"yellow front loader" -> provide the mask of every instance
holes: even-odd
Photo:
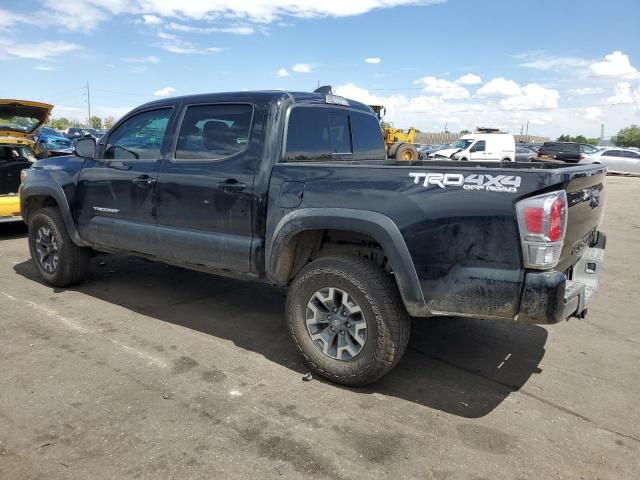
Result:
[[[412,127],[405,131],[391,127],[381,127],[388,158],[395,158],[396,160],[413,161],[419,158],[418,152],[414,144],[415,139],[416,129]],[[376,114],[380,122],[385,111],[384,105],[369,105]]]

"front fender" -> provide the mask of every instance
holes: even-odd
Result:
[[[77,227],[74,221],[70,206],[67,198],[61,186],[55,183],[46,181],[34,181],[22,186],[20,190],[20,207],[22,216],[26,221],[30,214],[27,210],[27,200],[31,197],[38,196],[43,197],[43,196],[53,198],[57,204],[63,217],[67,231],[73,242],[77,245],[83,247],[90,245],[80,238]]]
[[[390,262],[405,306],[411,316],[429,316],[415,268],[409,251],[399,229],[389,217],[377,212],[339,208],[304,208],[290,212],[279,221],[272,231],[267,232],[266,259],[266,273],[268,278],[278,284],[285,284],[288,280],[288,273],[279,268],[281,257],[291,240],[299,233],[310,230],[338,229],[369,235],[381,245]]]

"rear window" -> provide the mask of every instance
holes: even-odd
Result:
[[[368,159],[384,159],[385,155],[381,132],[376,118],[372,115],[350,110],[318,107],[297,107],[292,109],[289,117],[285,161],[291,162],[298,161],[318,161]]]

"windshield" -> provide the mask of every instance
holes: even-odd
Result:
[[[10,105],[4,105],[0,106],[0,129],[26,133],[31,133],[43,122],[46,117],[48,110],[41,108],[15,104]]]
[[[468,139],[461,139],[459,140],[453,144],[451,148],[465,150],[474,142],[474,140]]]

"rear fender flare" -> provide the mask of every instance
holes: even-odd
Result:
[[[336,229],[369,235],[381,245],[390,262],[405,306],[411,316],[425,316],[429,315],[414,264],[401,232],[390,218],[378,212],[339,208],[305,208],[293,211],[284,216],[267,236],[269,240],[266,246],[266,273],[268,278],[276,284],[285,285],[289,280],[290,269],[279,268],[279,262],[289,243],[297,234],[310,230]]]

